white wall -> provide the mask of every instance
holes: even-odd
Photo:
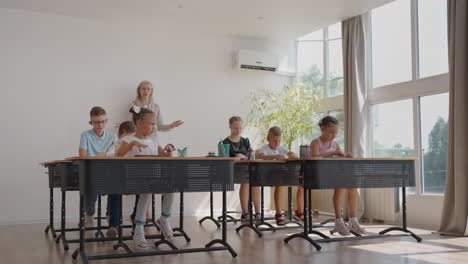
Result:
[[[114,131],[113,124],[124,120],[128,115],[128,103],[134,98],[136,85],[143,79],[152,80],[157,90],[156,101],[160,104],[165,121],[181,119],[185,122],[184,126],[169,133],[161,133],[161,142],[172,142],[180,146],[188,146],[190,155],[199,156],[215,150],[217,141],[228,134],[227,119],[232,115],[245,115],[249,106],[245,99],[250,92],[258,88],[281,88],[291,83],[289,78],[271,73],[248,71],[233,71],[232,66],[232,52],[238,48],[269,50],[293,56],[294,42],[273,43],[263,40],[197,34],[169,24],[148,25],[138,24],[132,25],[7,9],[0,9],[0,101],[1,121],[0,180],[0,223],[24,223],[48,220],[48,186],[44,168],[38,166],[39,162],[77,155],[80,132],[88,129],[89,109],[98,104],[107,110],[110,121],[109,126]],[[186,194],[187,213],[208,209],[208,194]],[[77,210],[77,194],[69,195],[69,216],[75,218]],[[237,193],[230,193],[228,206],[237,207]],[[58,213],[59,196],[56,192],[56,218]],[[215,195],[216,205],[220,205],[220,195]]]

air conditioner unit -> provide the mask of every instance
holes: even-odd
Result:
[[[249,50],[238,50],[234,56],[234,69],[250,69],[255,70],[270,71],[274,72],[277,71],[279,64],[279,59],[278,55],[261,52]]]

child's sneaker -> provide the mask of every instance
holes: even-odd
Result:
[[[171,240],[173,237],[173,231],[171,226],[167,217],[161,216],[156,222],[157,227],[159,228],[162,234],[166,240]]]
[[[147,248],[148,246],[148,244],[145,238],[144,225],[137,225],[136,224],[134,233],[133,238],[137,247],[142,248]]]
[[[278,213],[276,214],[275,215],[276,224],[279,226],[282,226],[286,224],[286,220],[284,214],[280,213]]]
[[[349,230],[355,233],[360,234],[364,234],[366,231],[359,223],[356,217],[354,217],[349,219],[348,226]]]
[[[298,213],[297,210],[294,214],[293,218],[294,216],[294,220],[295,219],[298,221],[302,221],[303,223],[304,219],[304,213]]]
[[[330,232],[332,233],[337,232],[342,236],[347,236],[351,234],[350,230],[348,228],[345,224],[342,218],[340,218],[335,220],[335,228]]]
[[[115,227],[109,227],[109,228],[106,233],[106,236],[110,238],[116,237],[117,235],[117,228]]]

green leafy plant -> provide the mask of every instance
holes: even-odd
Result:
[[[319,107],[319,96],[315,89],[305,88],[303,83],[298,83],[289,88],[277,91],[266,89],[254,92],[249,96],[249,100],[252,105],[248,117],[248,124],[258,129],[263,136],[262,142],[265,142],[268,130],[271,126],[277,126],[281,128],[283,132],[282,141],[290,150],[294,141],[299,138],[309,136],[316,127],[316,119],[314,115]]]

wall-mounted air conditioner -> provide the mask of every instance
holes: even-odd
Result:
[[[279,58],[277,55],[268,53],[250,50],[238,50],[234,55],[234,69],[247,69],[276,72],[279,66]]]

